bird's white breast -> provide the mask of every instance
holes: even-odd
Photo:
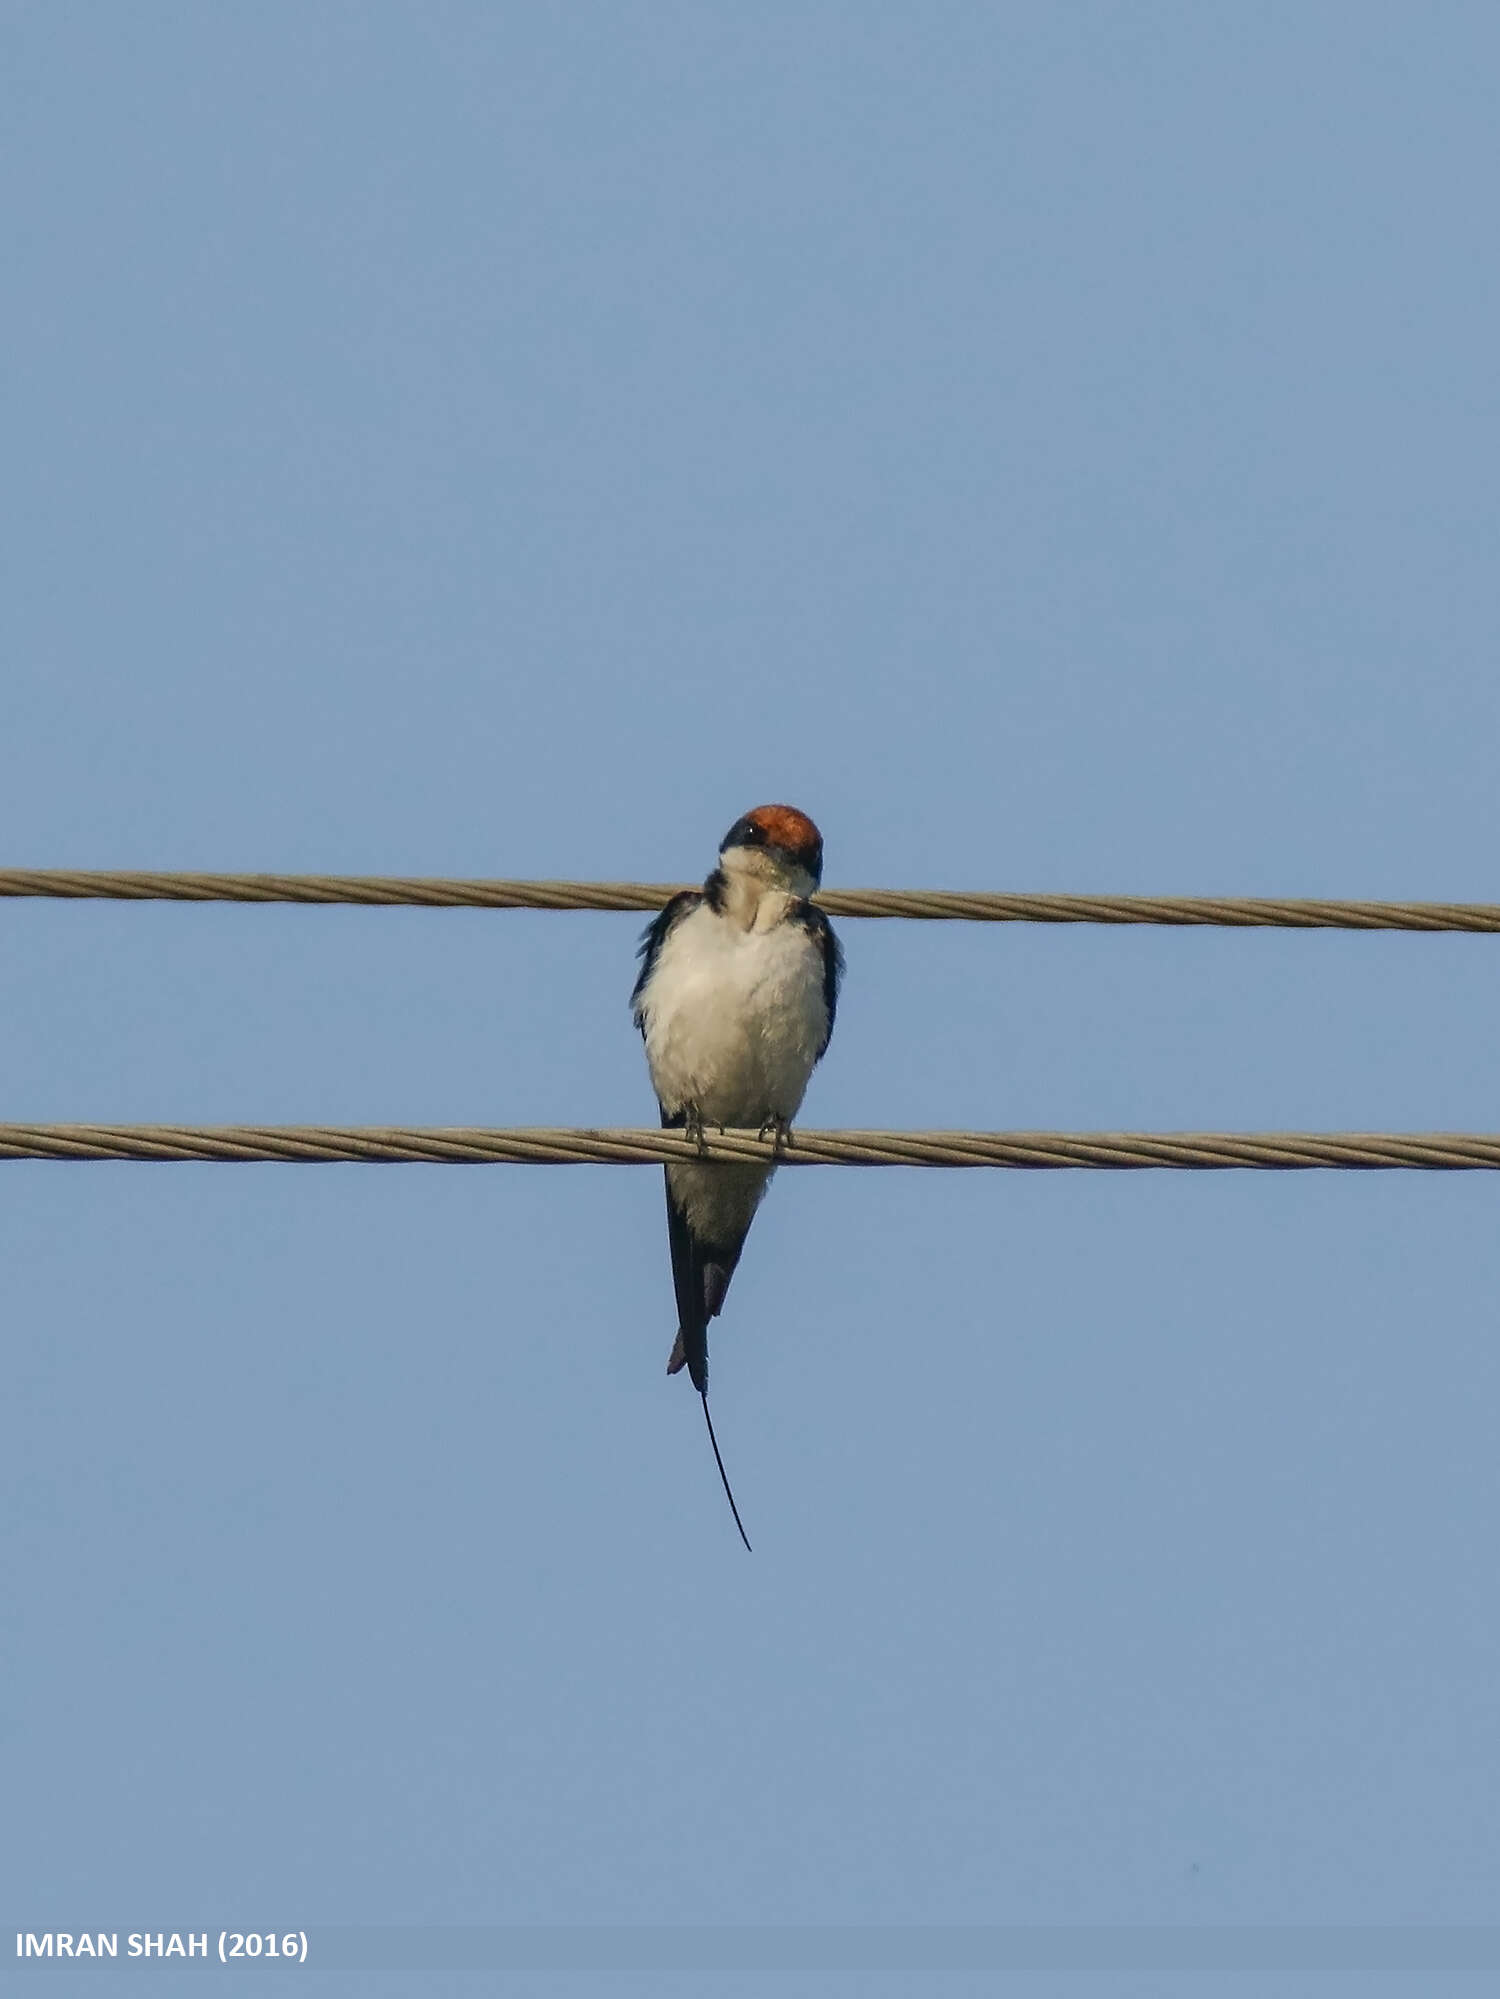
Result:
[[[785,898],[765,899],[748,927],[701,904],[677,924],[662,946],[657,966],[641,998],[647,1056],[658,1097],[670,1111],[694,1102],[710,1123],[758,1125],[770,1116],[790,1120],[798,1110],[827,1030],[823,959],[817,942],[801,924],[785,919]]]

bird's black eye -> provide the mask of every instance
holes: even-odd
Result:
[[[738,820],[725,837],[720,850],[736,846],[746,846],[761,845],[765,843],[766,836],[762,828],[747,815]]]

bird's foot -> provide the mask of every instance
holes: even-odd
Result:
[[[691,1143],[695,1145],[700,1156],[706,1153],[705,1125],[701,1108],[695,1103],[688,1103],[684,1109],[684,1120],[683,1129],[685,1138]]]
[[[773,1140],[773,1151],[778,1155],[793,1144],[792,1121],[777,1114],[770,1114],[763,1120],[758,1135],[762,1141],[769,1137]]]

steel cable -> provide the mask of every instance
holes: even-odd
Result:
[[[1500,904],[1297,899],[1048,895],[926,890],[828,889],[815,898],[830,914],[845,917],[929,920],[1500,933]],[[330,904],[448,908],[655,911],[680,890],[678,884],[404,877],[0,869],[0,897]]]
[[[703,1159],[788,1165],[1037,1169],[1500,1170],[1500,1134],[1428,1133],[1155,1133],[1137,1132],[797,1130],[785,1148],[751,1130],[707,1131],[701,1147],[680,1131],[649,1128],[512,1128],[126,1125],[0,1123],[0,1159],[248,1163],[252,1162],[582,1165],[645,1165]]]

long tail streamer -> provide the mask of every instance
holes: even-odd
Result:
[[[709,1410],[706,1389],[701,1397],[707,1428],[722,1484],[738,1530],[747,1551],[753,1551],[739,1514],[717,1441]]]

